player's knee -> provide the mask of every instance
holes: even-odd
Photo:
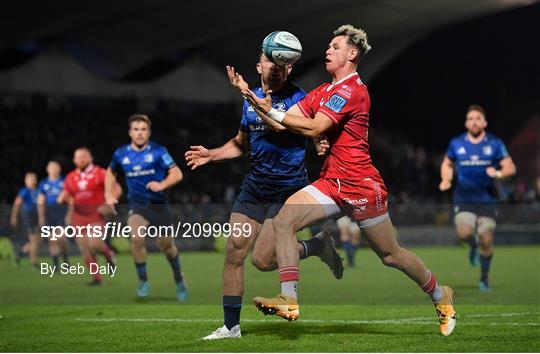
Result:
[[[478,220],[478,224],[477,229],[479,234],[482,235],[488,234],[492,234],[496,227],[496,220],[490,217],[479,217]]]
[[[249,250],[248,247],[243,247],[243,245],[238,244],[234,242],[228,242],[226,250],[226,258],[225,262],[230,265],[239,266],[243,265],[246,257]]]
[[[144,238],[140,237],[133,237],[131,240],[131,244],[132,248],[139,249],[143,248],[145,247]]]
[[[278,230],[290,229],[292,225],[293,231],[296,231],[295,226],[298,223],[295,219],[294,213],[282,212],[281,210],[280,212],[272,221],[273,226],[276,233],[277,238],[281,235],[285,235],[284,233],[280,232],[277,231]]]
[[[402,268],[402,265],[405,259],[406,255],[403,249],[399,248],[398,249],[390,253],[385,253],[380,256],[380,258],[382,262],[385,266],[400,269]]]
[[[276,269],[276,265],[273,261],[268,258],[261,255],[259,255],[253,254],[251,260],[252,263],[258,270],[266,272],[267,271],[272,271]]]

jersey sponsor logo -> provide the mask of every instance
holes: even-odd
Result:
[[[150,170],[146,170],[132,171],[126,172],[126,176],[129,177],[138,177],[142,176],[151,175],[155,174],[155,169],[148,169]]]
[[[457,154],[466,154],[466,151],[464,147],[463,146],[461,147],[457,150]]]
[[[131,163],[130,159],[126,156],[122,161],[122,164],[129,164]]]
[[[263,119],[259,116],[257,115],[255,119],[256,122],[258,123],[262,123],[263,121]]]
[[[459,162],[459,165],[462,166],[487,166],[491,165],[491,161],[489,160],[484,160],[474,159],[476,160],[470,159],[472,160],[464,160]]]
[[[153,154],[149,153],[144,156],[144,162],[148,163],[152,163],[154,161],[153,156]]]
[[[347,102],[348,101],[344,98],[336,94],[335,94],[331,96],[331,97],[325,105],[325,106],[329,108],[333,111],[337,113],[339,113],[343,107],[344,107]]]
[[[133,171],[139,171],[143,168],[139,165],[135,165],[134,167],[133,165]]]
[[[492,155],[493,152],[491,146],[484,146],[483,149],[483,153],[486,155]]]
[[[339,90],[338,88],[338,93],[344,96],[348,99],[350,99],[352,92],[349,90],[345,90],[340,88]],[[346,86],[341,86],[344,87]]]
[[[250,131],[265,131],[269,129],[269,127],[265,124],[250,124],[249,127]]]

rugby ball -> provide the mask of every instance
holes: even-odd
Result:
[[[300,59],[302,52],[302,47],[300,42],[297,37],[290,33],[285,31],[275,31],[266,36],[262,43],[262,51],[266,57],[279,66],[283,66],[289,64],[293,64]]]

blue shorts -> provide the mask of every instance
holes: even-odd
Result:
[[[293,194],[304,187],[309,183],[306,178],[306,183],[292,186],[274,185],[266,184],[254,181],[250,176],[246,176],[243,181],[240,192],[237,197],[233,206],[231,212],[242,214],[262,224],[267,219],[271,219],[275,217],[287,199]]]
[[[170,206],[167,202],[159,203],[155,203],[143,204],[131,202],[129,202],[128,217],[131,215],[136,214],[143,216],[149,222],[149,226],[168,226],[172,225],[174,221],[174,217],[171,210]]]
[[[498,209],[498,205],[493,203],[486,204],[456,204],[454,207],[454,214],[461,212],[470,212],[474,214],[478,217],[482,216],[491,218],[495,219],[498,217],[499,213]]]
[[[47,204],[45,211],[46,222],[48,226],[64,226],[65,222],[65,217],[67,210],[67,206],[62,204]]]
[[[37,211],[24,211],[21,213],[22,223],[22,224],[25,230],[29,233],[36,233],[38,230],[38,218]]]

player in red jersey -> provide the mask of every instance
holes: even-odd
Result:
[[[64,193],[59,197],[60,201],[67,202],[69,207],[66,217],[66,225],[86,227],[88,224],[92,227],[102,227],[106,224],[102,215],[104,211],[104,189],[105,169],[97,165],[93,164],[93,158],[89,149],[85,147],[80,147],[75,150],[74,155],[73,162],[76,168],[66,176],[64,187]],[[77,244],[87,267],[92,263],[97,264],[96,253],[103,254],[109,264],[114,265],[114,254],[102,239],[98,237],[92,237],[90,233],[85,233],[80,237],[76,237]],[[99,285],[103,282],[99,273],[92,274],[93,280],[90,285]],[[121,190],[118,184],[116,190],[119,198]]]
[[[288,320],[298,319],[297,283],[299,278],[299,260],[294,232],[325,219],[342,214],[350,216],[363,230],[368,243],[385,265],[399,269],[418,284],[433,299],[439,319],[441,333],[446,336],[452,333],[457,319],[452,304],[453,291],[449,288],[438,284],[435,277],[416,255],[398,245],[387,210],[387,191],[381,176],[371,161],[368,142],[368,134],[370,101],[367,89],[356,71],[359,59],[370,50],[365,32],[350,25],[343,25],[336,30],[326,52],[326,69],[332,77],[332,82],[323,84],[312,91],[302,100],[284,113],[271,108],[269,92],[266,98],[259,98],[250,90],[246,88],[241,76],[237,74],[237,87],[269,125],[280,125],[295,133],[310,137],[326,135],[330,143],[330,152],[324,163],[319,179],[291,196],[273,220],[273,225],[276,238],[276,250],[279,276],[281,285],[281,294],[273,298],[254,298],[257,308],[267,314],[276,314]]]

